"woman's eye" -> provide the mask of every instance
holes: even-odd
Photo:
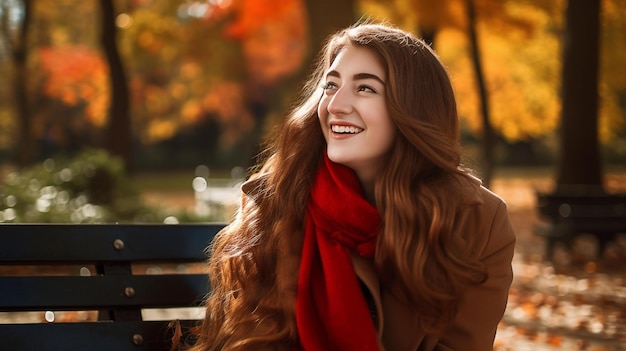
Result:
[[[334,90],[338,88],[337,84],[336,84],[333,82],[327,82],[322,85],[322,89],[325,90]]]
[[[367,92],[376,93],[376,91],[372,88],[370,86],[364,85],[360,85],[357,89],[358,92]]]

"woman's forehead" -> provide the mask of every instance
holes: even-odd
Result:
[[[346,75],[351,76],[356,74],[367,73],[377,76],[384,82],[386,78],[385,70],[377,54],[372,49],[362,46],[349,45],[342,48],[331,63],[329,68],[326,70],[325,75],[330,73],[337,74],[341,76]]]

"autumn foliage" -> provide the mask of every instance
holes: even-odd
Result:
[[[219,126],[219,146],[226,149],[235,147],[262,124],[252,106],[259,103],[273,104],[272,119],[280,118],[294,91],[282,91],[284,83],[308,67],[309,30],[311,25],[305,8],[317,4],[303,0],[222,0],[177,2],[135,0],[120,3],[118,8],[119,48],[129,81],[132,119],[135,138],[145,145],[173,138],[182,131],[211,119]],[[559,125],[561,60],[564,0],[546,2],[538,0],[475,0],[486,86],[490,99],[491,122],[498,136],[510,143],[540,140],[550,143]],[[106,126],[109,100],[108,71],[97,40],[97,5],[73,0],[60,0],[54,3],[38,2],[33,17],[33,31],[30,55],[32,92],[66,106],[74,119],[83,119],[79,127],[100,130]],[[468,41],[465,0],[355,0],[355,19],[362,17],[388,21],[421,35],[430,30],[436,31],[435,48],[450,71],[457,97],[465,134],[480,137],[482,125]],[[626,92],[626,71],[622,69],[626,54],[625,9],[618,0],[604,0],[602,26],[600,133],[602,142],[620,144],[626,134],[626,122],[623,117]],[[2,103],[0,109],[0,138],[6,148],[11,137],[11,105]],[[58,119],[42,105],[33,109],[50,121]],[[0,99],[10,102],[9,84],[0,90]],[[0,75],[11,71],[0,60]],[[42,99],[32,98],[33,104],[41,103]]]
[[[45,95],[57,99],[70,106],[85,105],[85,117],[95,125],[100,127],[106,123],[106,111],[109,101],[108,70],[100,54],[95,50],[80,46],[68,46],[61,47],[43,47],[38,50],[41,68],[45,78],[42,89]]]

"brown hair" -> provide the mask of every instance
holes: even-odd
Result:
[[[267,345],[276,350],[288,350],[298,343],[295,317],[296,283],[304,217],[313,177],[324,152],[325,144],[317,116],[317,106],[323,91],[319,88],[324,73],[344,46],[354,45],[368,48],[379,56],[387,74],[385,97],[389,114],[399,131],[386,166],[378,177],[375,188],[376,205],[383,219],[384,227],[378,238],[375,261],[384,286],[399,286],[394,293],[413,307],[419,317],[419,325],[425,332],[441,333],[454,318],[461,292],[467,285],[481,282],[486,278],[484,268],[461,249],[461,231],[470,232],[477,226],[471,214],[479,183],[461,168],[458,143],[459,128],[454,94],[445,68],[428,45],[404,31],[382,24],[359,24],[337,33],[330,38],[301,94],[302,99],[269,140],[265,149],[266,161],[261,164],[254,182],[236,217],[217,237],[210,248],[209,273],[212,290],[206,301],[206,318],[196,331],[198,340],[193,350],[255,350]]]

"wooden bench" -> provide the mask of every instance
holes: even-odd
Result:
[[[90,320],[63,322],[25,322],[0,322],[0,348],[4,350],[35,351],[57,350],[106,351],[144,350],[157,351],[169,350],[172,331],[170,326],[171,318],[148,320],[143,317],[151,312],[166,312],[170,309],[198,306],[208,291],[208,278],[201,268],[206,260],[205,249],[214,236],[224,225],[216,224],[147,225],[137,224],[4,224],[0,227],[0,319],[5,320],[37,310],[36,317],[46,314],[51,321],[54,311],[91,311],[80,313],[95,316]],[[187,327],[195,322],[191,317],[180,322]],[[150,273],[165,271],[161,274],[145,274],[146,270]],[[183,318],[188,315],[183,308]]]
[[[545,236],[547,241],[546,252],[547,257],[551,258],[556,244],[561,243],[570,248],[572,240],[579,235],[591,235],[596,238],[598,245],[597,253],[599,257],[604,253],[606,245],[613,240],[620,234],[626,233],[626,195],[620,194],[597,194],[591,195],[569,194],[544,194],[537,194],[539,214],[551,223],[546,230],[538,231],[539,234]]]

